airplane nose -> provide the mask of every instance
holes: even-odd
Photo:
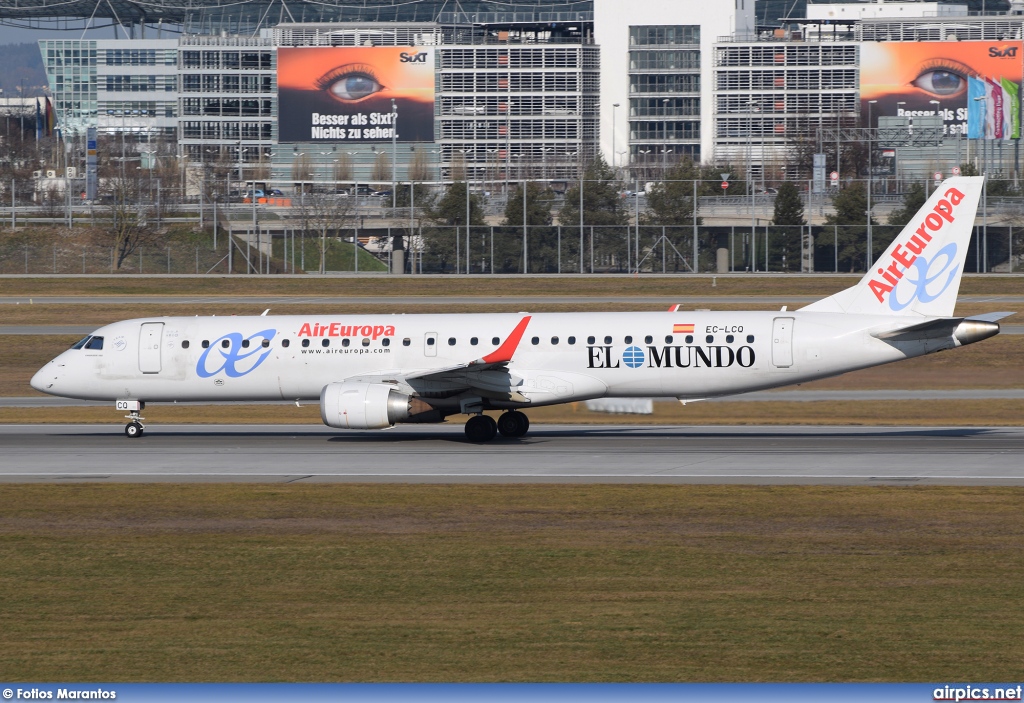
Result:
[[[45,393],[53,393],[53,386],[56,380],[57,372],[55,365],[51,362],[36,372],[30,381],[30,386],[37,391]]]

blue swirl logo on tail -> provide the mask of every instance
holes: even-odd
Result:
[[[889,306],[894,311],[900,311],[917,301],[928,303],[940,297],[949,287],[955,279],[959,269],[955,264],[958,249],[955,243],[949,243],[941,249],[929,260],[918,255],[889,295]],[[905,300],[900,296],[907,294]]]

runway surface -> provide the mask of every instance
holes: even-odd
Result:
[[[272,482],[573,483],[832,484],[865,485],[881,484],[1024,485],[1024,428],[689,427],[575,426],[535,426],[526,438],[475,445],[465,441],[461,425],[407,426],[384,432],[343,432],[320,426],[150,426],[140,440],[125,439],[120,426],[48,425],[0,426],[1,482],[204,482],[227,481]]]
[[[518,305],[529,306],[533,304],[630,304],[664,306],[675,304],[687,305],[702,304],[786,304],[815,302],[825,296],[818,295],[717,295],[710,291],[707,295],[651,296],[620,295],[614,296],[558,296],[554,295],[532,296],[490,296],[484,295],[460,296],[186,296],[149,295],[73,296],[0,296],[0,305],[140,305],[212,305],[223,304],[264,306],[272,308],[276,305],[368,305],[388,307],[419,305]],[[1024,295],[963,295],[958,297],[959,303],[1016,304],[1024,303]]]
[[[702,402],[799,402],[824,401],[869,401],[914,400],[922,401],[943,400],[1024,400],[1024,388],[1004,388],[999,389],[879,390],[800,390],[765,391],[708,399]],[[18,396],[6,397],[0,396],[0,407],[112,407],[112,401],[87,401],[48,396]],[[291,405],[293,401],[232,401],[218,404],[223,405]],[[678,402],[675,398],[653,398],[655,402]],[[178,403],[182,405],[211,405],[206,402]],[[307,406],[317,401],[304,401]]]

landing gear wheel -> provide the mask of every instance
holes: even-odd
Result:
[[[505,437],[516,438],[524,436],[528,431],[530,424],[528,418],[524,413],[517,411],[510,411],[501,415],[497,422],[497,428],[501,435]]]
[[[465,426],[465,432],[468,439],[472,442],[486,442],[491,440],[497,435],[497,426],[494,420],[490,417],[486,415],[477,415],[469,418]]]
[[[134,438],[141,437],[144,432],[144,428],[141,423],[133,421],[125,426],[125,435],[129,438]]]

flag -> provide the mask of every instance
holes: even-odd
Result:
[[[985,83],[986,93],[987,114],[986,127],[986,138],[991,139],[1003,139],[1003,106],[1004,98],[1002,89],[1000,85],[990,79],[986,79]]]
[[[980,139],[985,137],[986,113],[986,97],[985,84],[983,80],[968,76],[968,129],[967,138],[972,139]]]
[[[694,331],[694,324],[690,323],[685,323],[681,324],[673,324],[673,333],[678,334],[692,334]]]
[[[1005,138],[1010,139],[1020,139],[1020,116],[1019,85],[1004,78],[1000,81],[1006,98],[1004,101],[1004,113],[1006,116],[1007,129],[1005,131]]]
[[[36,142],[40,139],[42,135],[43,125],[43,120],[42,116],[40,103],[37,97],[35,101],[36,115]]]
[[[50,98],[44,98],[45,103],[46,131],[46,136],[53,136],[55,125],[55,112],[53,104]]]

